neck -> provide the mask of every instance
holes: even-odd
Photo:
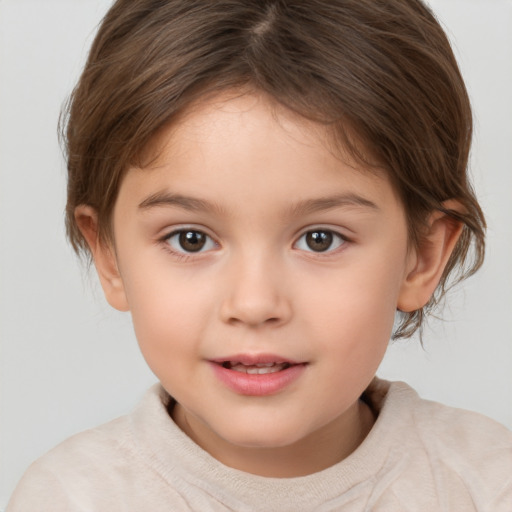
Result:
[[[177,425],[197,444],[222,463],[230,467],[249,473],[265,477],[282,478],[290,478],[308,475],[325,469],[345,459],[361,444],[371,429],[375,421],[373,413],[366,403],[360,400],[342,415],[308,436],[288,446],[265,448],[257,448],[234,445],[217,436],[213,439],[211,433],[204,432],[204,427],[188,415],[180,404],[176,404],[172,411],[172,416]]]

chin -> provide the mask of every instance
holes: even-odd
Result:
[[[288,426],[280,426],[274,423],[270,425],[250,425],[244,426],[233,424],[229,430],[222,435],[225,440],[231,444],[237,446],[250,449],[273,449],[286,447],[300,441],[303,437],[296,427],[292,428]]]

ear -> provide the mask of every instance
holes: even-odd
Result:
[[[397,307],[399,311],[410,312],[420,309],[428,303],[440,281],[445,268],[462,231],[463,224],[442,212],[436,211],[430,215],[427,225],[427,232],[419,242],[419,247],[412,249],[409,258],[407,273],[401,288]],[[443,208],[458,211],[462,210],[460,203],[455,200],[450,200],[443,203]]]
[[[98,217],[95,209],[87,205],[80,205],[75,210],[75,220],[90,249],[99,278],[107,301],[114,308],[121,311],[128,311],[129,307],[125,293],[123,281],[119,271],[114,249],[112,245],[101,241],[99,237],[98,226]]]

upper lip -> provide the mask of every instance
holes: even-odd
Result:
[[[226,362],[234,362],[249,366],[251,365],[275,363],[278,364],[286,363],[292,365],[304,363],[278,355],[272,354],[236,354],[223,357],[210,359],[212,363],[222,364]]]

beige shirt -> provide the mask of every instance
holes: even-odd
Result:
[[[132,414],[70,438],[33,464],[20,482],[7,508],[7,512],[135,511],[139,512],[224,511],[298,512],[302,511],[451,512],[512,512],[512,433],[497,423],[480,415],[423,400],[405,383],[390,383],[376,379],[366,392],[366,399],[379,416],[372,430],[356,451],[343,461],[323,471],[304,477],[283,479],[259,477],[226,467],[200,448],[177,427],[167,413],[165,406],[169,398],[159,386],[152,387]]]

